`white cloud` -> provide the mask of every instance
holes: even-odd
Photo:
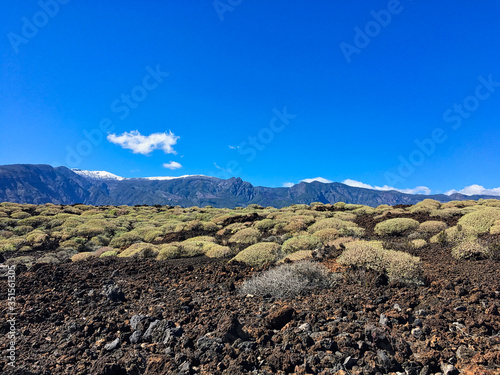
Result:
[[[284,184],[283,182],[283,187],[288,187],[286,188],[294,186],[295,184],[291,182],[285,182]]]
[[[304,179],[300,181],[303,182],[308,183],[315,182],[328,183],[332,183],[333,181],[326,179],[322,177],[315,177],[317,178]]]
[[[239,147],[240,146],[235,146],[229,145],[229,148],[232,149],[238,149]]]
[[[351,179],[347,179],[341,182],[349,186],[363,188],[376,190],[383,191],[388,191],[393,190],[408,194],[423,194],[428,195],[432,192],[428,187],[424,186],[418,186],[414,188],[403,189],[399,189],[389,186],[385,185],[381,187],[377,186],[374,186]]]
[[[173,170],[182,168],[182,165],[180,163],[173,161],[172,161],[168,163],[164,163],[163,166],[164,168]]]
[[[463,188],[463,189],[458,191],[453,189],[445,193],[447,195],[451,195],[455,193],[458,193],[466,195],[483,195],[500,196],[500,186],[499,188],[487,189],[480,185],[474,184],[469,186]]]
[[[133,153],[137,153],[147,155],[156,150],[162,150],[167,154],[176,154],[175,150],[171,147],[176,144],[179,137],[174,135],[171,131],[160,133],[154,133],[147,136],[141,134],[137,129],[129,132],[125,132],[121,135],[111,134],[107,136],[108,141],[118,145],[125,149],[130,149]]]

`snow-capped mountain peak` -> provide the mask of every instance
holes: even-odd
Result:
[[[83,177],[84,177],[97,180],[124,180],[125,178],[106,171],[92,171],[77,169],[72,169],[72,171]]]

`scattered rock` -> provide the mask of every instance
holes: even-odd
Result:
[[[120,339],[118,336],[116,339],[109,343],[104,346],[104,350],[109,351],[110,351],[114,350],[118,348],[120,344]]]

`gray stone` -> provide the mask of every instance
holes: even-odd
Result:
[[[115,349],[119,347],[120,343],[120,339],[119,337],[104,346],[104,350],[109,351],[115,350]]]
[[[129,339],[129,340],[131,344],[136,344],[140,342],[143,335],[143,331],[139,330],[137,330],[133,332]]]

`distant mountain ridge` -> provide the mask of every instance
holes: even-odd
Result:
[[[414,204],[428,197],[443,202],[458,200],[498,198],[499,197],[481,195],[469,196],[457,193],[450,195],[429,195],[407,194],[396,191],[383,191],[349,186],[341,183],[302,182],[291,187],[282,187],[274,188],[255,186],[238,178],[222,179],[200,175],[171,178],[140,178],[128,179],[103,171],[73,171],[65,167],[54,167],[47,165],[16,164],[0,166],[0,201],[36,204],[52,203],[57,204],[69,204],[82,203],[92,205],[165,205],[226,207],[231,208],[253,204],[264,206],[284,207],[293,204],[309,204],[313,202],[333,203],[342,202],[375,206],[382,204],[394,205],[401,204]]]

